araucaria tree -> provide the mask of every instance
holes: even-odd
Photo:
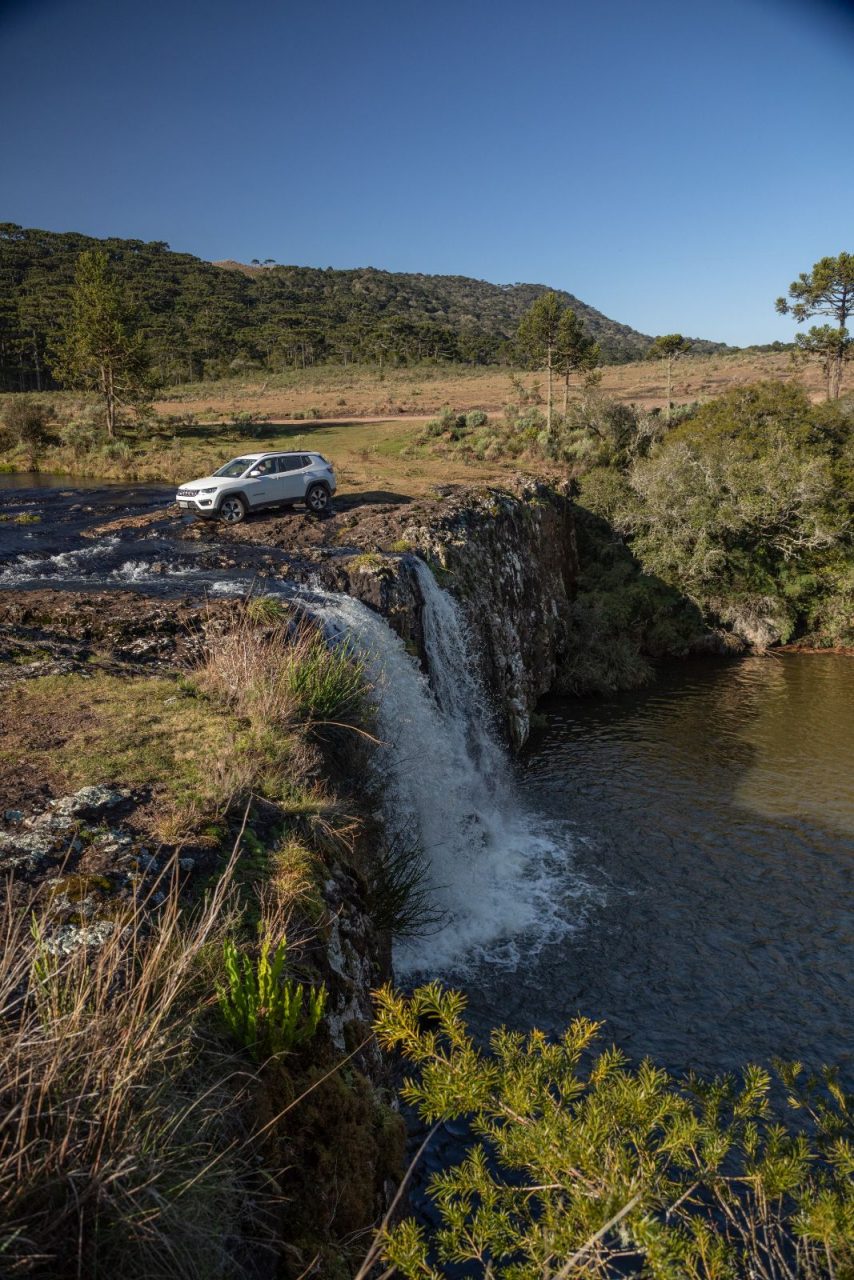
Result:
[[[672,400],[673,368],[674,363],[692,349],[693,343],[680,334],[676,333],[656,337],[649,351],[649,357],[666,361],[667,390],[666,395],[666,418],[670,421],[673,404]]]
[[[836,257],[824,257],[814,264],[811,272],[802,272],[789,288],[789,298],[781,297],[776,300],[776,310],[782,314],[792,314],[799,324],[814,316],[828,316],[836,323],[812,328],[807,333],[797,335],[796,342],[805,355],[818,358],[826,370],[828,399],[839,398],[845,362],[851,355],[852,341],[847,329],[848,319],[854,309],[854,255],[842,252]]]
[[[600,362],[601,354],[599,346],[585,331],[583,323],[573,310],[567,307],[560,316],[558,328],[556,366],[564,378],[564,389],[563,412],[565,420],[568,410],[570,380],[573,374],[590,375]]]
[[[550,291],[539,296],[522,318],[518,331],[519,344],[530,359],[547,373],[547,431],[550,438],[552,434],[553,408],[553,375],[555,370],[561,319],[564,309],[557,293]]]
[[[70,386],[99,392],[103,400],[108,436],[115,438],[119,409],[127,407],[138,409],[150,400],[152,391],[148,359],[142,336],[136,329],[133,311],[120,281],[110,272],[108,255],[98,251],[85,251],[78,259],[69,316],[54,354],[53,371],[58,380]]]

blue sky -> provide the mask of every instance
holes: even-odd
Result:
[[[499,282],[536,281],[567,289],[612,317],[649,333],[677,331],[740,343],[791,337],[792,322],[774,315],[773,299],[820,256],[854,249],[854,172],[851,135],[854,22],[847,7],[786,0],[720,0],[714,5],[672,0],[429,0],[316,0],[309,4],[221,0],[20,0],[0,4],[2,147],[0,219],[52,229],[160,240],[208,259],[272,257],[285,263],[463,274]]]

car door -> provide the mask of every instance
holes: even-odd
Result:
[[[254,507],[268,504],[277,501],[276,493],[278,480],[275,459],[261,459],[256,465],[252,467],[245,478],[243,487],[250,506]]]
[[[287,455],[278,457],[278,487],[281,495],[280,500],[287,502],[297,501],[304,496],[305,486],[305,458],[300,455]]]

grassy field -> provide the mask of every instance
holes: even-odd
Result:
[[[495,366],[479,368],[429,366],[389,369],[381,373],[376,368],[323,366],[266,376],[260,374],[221,381],[182,385],[164,393],[157,403],[158,412],[165,414],[187,412],[219,418],[237,412],[261,413],[273,421],[285,421],[299,415],[327,420],[345,417],[386,418],[393,416],[430,416],[447,404],[459,411],[480,408],[489,413],[500,411],[511,394],[511,370]],[[764,378],[801,379],[817,399],[825,394],[818,367],[794,365],[788,352],[761,353],[686,357],[675,366],[674,397],[681,402],[709,398],[732,386],[741,385]],[[644,361],[603,368],[602,388],[607,394],[651,408],[665,404],[665,369],[660,361]],[[518,375],[527,386],[545,381],[542,374],[523,373]]]
[[[166,390],[155,403],[155,426],[130,432],[116,445],[89,450],[66,443],[46,449],[38,462],[41,471],[121,480],[178,482],[206,474],[238,453],[261,449],[315,449],[335,462],[342,492],[384,491],[418,496],[437,484],[473,481],[498,482],[519,464],[478,462],[455,456],[436,456],[415,446],[425,421],[449,405],[456,413],[478,408],[497,417],[515,394],[513,383],[544,394],[544,375],[501,368],[422,367],[390,369],[328,366],[267,376],[255,373],[212,383],[187,384]],[[708,399],[729,388],[765,378],[801,379],[815,400],[824,394],[817,368],[794,365],[786,352],[686,357],[676,366],[673,395],[678,404]],[[664,369],[658,361],[605,367],[601,386],[604,394],[650,408],[664,404]],[[94,400],[67,392],[47,394],[61,422],[90,413]],[[6,469],[27,469],[25,459],[15,455],[5,460]]]

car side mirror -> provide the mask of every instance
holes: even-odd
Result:
[[[256,468],[249,471],[249,477],[257,477],[262,474],[259,468]]]

